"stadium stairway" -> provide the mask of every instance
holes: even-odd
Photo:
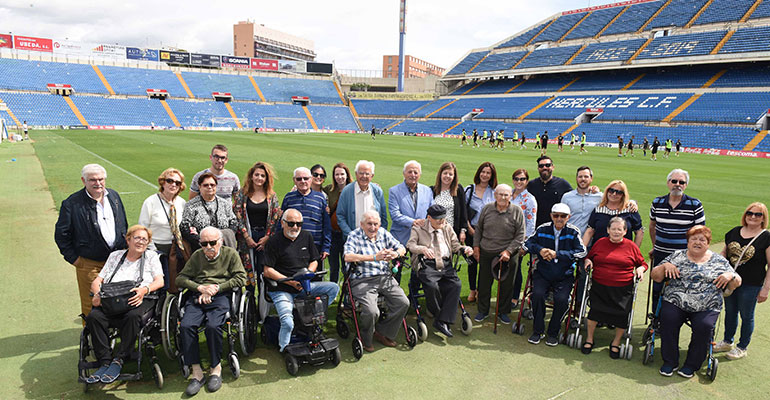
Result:
[[[81,112],[80,111],[69,96],[63,96],[65,101],[68,105],[79,121],[82,125],[88,126],[88,123]]]
[[[178,128],[182,126],[181,125],[175,114],[168,104],[165,99],[160,99],[161,104],[174,124],[174,126]]]
[[[105,77],[102,73],[98,66],[94,64],[91,64],[92,68],[99,78],[107,91],[110,95],[115,95],[116,93]]]
[[[189,98],[195,98],[194,94],[192,92],[182,76],[181,72],[176,72],[175,74],[179,81],[182,87],[183,87]]]
[[[666,123],[670,123],[674,118],[683,112],[691,105],[701,97],[703,93],[696,93],[662,120],[662,122]],[[728,71],[724,69],[718,72],[703,85],[700,89],[705,89],[710,87],[712,85],[723,75]]]
[[[22,123],[16,116],[12,111],[8,105],[8,104],[3,101],[2,102],[2,98],[0,98],[0,102],[4,103],[7,106],[6,107],[5,111],[11,118],[15,122],[16,126],[20,126],[23,124]]]
[[[757,135],[749,141],[743,149],[745,151],[753,151],[768,134],[769,131],[765,130],[760,132]]]
[[[307,118],[314,130],[318,130],[318,127],[313,117],[308,109],[306,105],[302,105],[302,108]]]
[[[642,33],[648,25],[660,15],[667,6],[671,4],[673,0],[667,0],[638,30],[637,33]]]
[[[398,119],[391,124],[385,127],[384,129],[391,130],[396,126],[398,126],[409,118],[425,108],[426,108],[437,102],[439,100],[435,100],[431,102],[429,102],[416,109],[412,111],[408,114],[402,119]]]
[[[262,92],[257,83],[252,76],[248,76],[249,79],[251,83],[257,94],[262,102],[266,102],[266,100]]]
[[[239,129],[243,129],[243,125],[242,124],[236,115],[236,114],[229,102],[224,102],[224,104],[227,110],[231,116],[234,120],[235,124]]]

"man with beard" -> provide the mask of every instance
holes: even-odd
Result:
[[[680,169],[674,169],[667,175],[668,194],[656,198],[651,202],[649,231],[653,249],[649,252],[654,261],[650,265],[657,266],[669,255],[678,250],[687,249],[687,231],[695,225],[705,225],[705,215],[702,203],[696,198],[688,196],[684,192],[689,182],[689,175],[687,171]],[[652,308],[656,307],[659,295],[663,287],[663,283],[654,283],[652,297]]]
[[[565,179],[553,176],[554,166],[552,159],[548,156],[540,156],[537,161],[539,177],[531,180],[527,185],[527,189],[536,199],[538,206],[536,225],[537,226],[550,221],[550,211],[554,204],[561,202],[563,194],[572,190],[572,187]]]

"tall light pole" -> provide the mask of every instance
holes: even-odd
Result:
[[[404,41],[406,29],[406,0],[400,0],[399,25],[399,56],[398,73],[397,92],[403,92],[404,72],[404,63],[405,59],[404,50]]]

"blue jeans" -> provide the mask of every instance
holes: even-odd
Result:
[[[299,295],[305,295],[302,291],[295,294],[281,291],[268,292],[274,304],[281,323],[279,334],[279,345],[281,352],[290,342],[291,336],[294,326],[293,316],[294,298]],[[330,282],[310,282],[310,292],[306,295],[313,296],[328,295],[328,305],[332,305],[340,288],[336,283]]]
[[[725,327],[724,340],[732,344],[738,325],[738,318],[739,312],[742,321],[740,335],[740,340],[737,346],[745,350],[750,342],[754,327],[754,313],[757,302],[757,298],[762,286],[752,286],[742,285],[733,291],[732,295],[725,298]]]

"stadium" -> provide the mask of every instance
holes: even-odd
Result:
[[[378,165],[375,180],[384,190],[403,181],[402,164],[411,158],[423,163],[422,183],[430,185],[441,162],[454,161],[462,183],[469,184],[480,161],[495,162],[501,183],[510,183],[509,174],[519,166],[534,172],[539,151],[506,144],[505,153],[485,148],[458,148],[462,132],[503,131],[506,141],[523,134],[529,142],[546,131],[552,144],[564,137],[565,152],[549,147],[559,175],[574,184],[573,171],[581,165],[591,165],[601,190],[612,178],[626,180],[647,227],[650,201],[665,193],[665,176],[674,168],[686,168],[694,178],[687,192],[703,201],[718,253],[726,231],[738,224],[747,203],[769,199],[767,159],[770,155],[770,0],[631,0],[559,12],[539,21],[528,19],[529,27],[471,49],[456,48],[457,60],[438,78],[434,89],[416,96],[357,92],[332,63],[148,48],[135,43],[108,45],[39,37],[35,31],[0,35],[0,104],[2,171],[11,190],[3,194],[1,251],[10,287],[0,297],[6,308],[0,342],[0,398],[81,398],[91,396],[177,398],[187,385],[176,361],[159,356],[166,383],[160,391],[147,371],[143,381],[111,384],[84,394],[77,381],[78,339],[81,330],[71,266],[63,260],[51,238],[61,202],[82,186],[78,172],[85,163],[100,163],[109,171],[108,186],[121,193],[130,227],[137,219],[143,199],[157,192],[156,175],[173,164],[189,178],[206,165],[211,146],[224,142],[230,150],[229,169],[242,178],[255,161],[266,160],[276,169],[279,198],[291,190],[294,167],[319,163],[329,167],[342,160],[350,167],[363,158]],[[217,395],[232,398],[294,396],[301,398],[448,398],[522,395],[528,398],[593,398],[600,396],[695,398],[765,397],[766,358],[770,355],[770,312],[759,305],[751,354],[745,360],[721,363],[719,380],[712,382],[702,374],[691,380],[661,377],[657,372],[659,361],[643,367],[640,342],[631,361],[609,360],[605,343],[589,358],[564,345],[557,348],[533,347],[507,327],[493,335],[490,321],[474,324],[473,335],[446,340],[434,334],[414,348],[379,349],[356,361],[346,340],[340,340],[343,362],[337,367],[303,367],[297,377],[287,375],[280,353],[261,343],[250,357],[241,357],[241,376],[236,380],[225,371],[223,388]],[[654,161],[641,155],[640,143],[656,139],[682,141],[682,155]],[[647,278],[635,306],[638,316],[632,330],[639,338],[643,329]],[[615,158],[618,140],[634,138],[636,157]],[[588,154],[568,149],[569,138],[586,134]],[[684,328],[680,345],[684,354],[689,338],[689,328]],[[462,270],[463,300],[468,295],[467,278]],[[646,236],[641,249],[645,256],[652,246]],[[27,126],[32,141],[21,140]],[[610,334],[596,334],[608,343]]]

